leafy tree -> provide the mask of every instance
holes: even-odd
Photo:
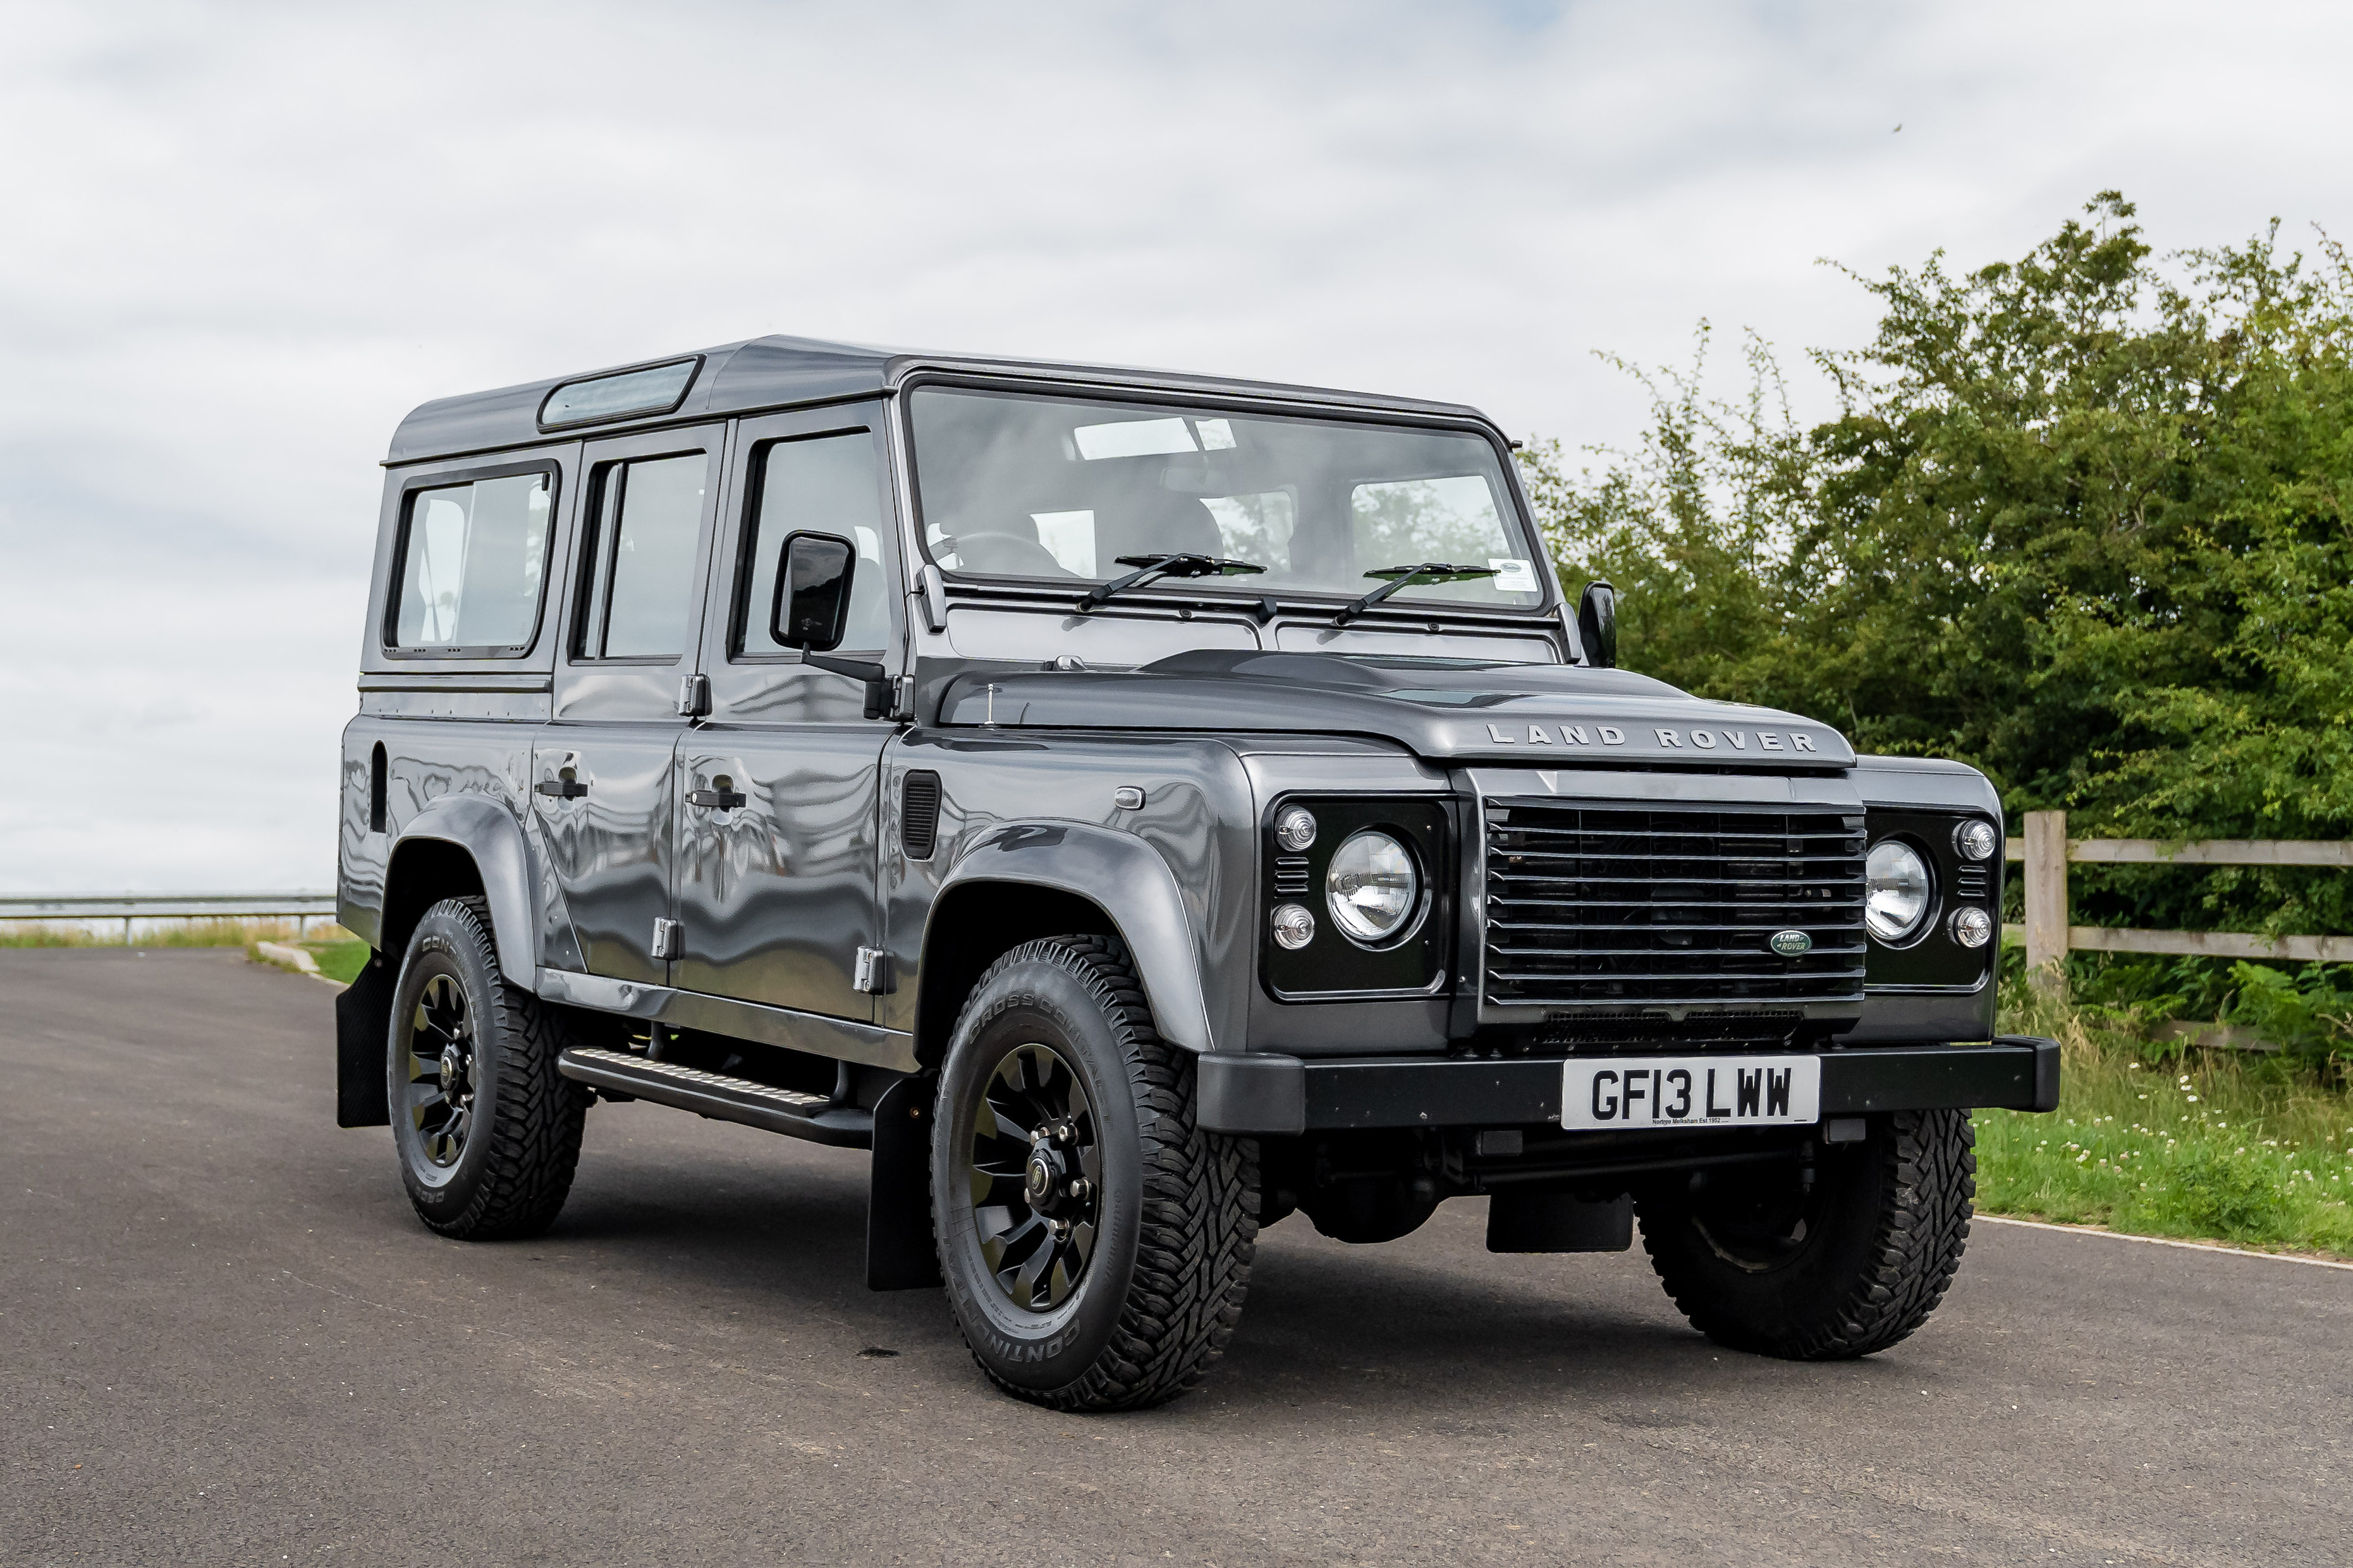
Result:
[[[1624,660],[1696,692],[1788,708],[1843,727],[1862,749],[1958,757],[1988,772],[2011,810],[2067,808],[2073,831],[2171,837],[2353,837],[2353,274],[2343,253],[2324,237],[2317,262],[2280,249],[2276,226],[2242,246],[2155,258],[2123,196],[2107,192],[2019,260],[1954,272],[1940,251],[1920,267],[1856,279],[1882,310],[1867,345],[1810,355],[1838,393],[1837,416],[1803,430],[1789,419],[1771,351],[1749,342],[1747,396],[1731,404],[1702,395],[1707,332],[1690,373],[1636,376],[1651,401],[1651,426],[1633,451],[1595,453],[1573,474],[1556,444],[1536,444],[1522,458],[1566,584],[1605,575],[1620,587]],[[2189,928],[2353,931],[2353,882],[2342,871],[2145,869],[2084,876],[2078,918]]]

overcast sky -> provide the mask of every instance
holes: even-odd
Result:
[[[2341,5],[1450,4],[724,5],[9,4],[0,26],[0,890],[330,887],[336,734],[350,715],[382,455],[403,412],[425,399],[775,331],[1172,366],[1444,397],[1483,405],[1515,435],[1622,442],[1640,426],[1641,399],[1595,352],[1679,363],[1699,317],[1795,347],[1856,342],[1872,322],[1864,298],[1820,258],[1873,271],[1944,248],[1968,264],[2020,253],[2106,186],[2126,190],[2161,247],[2238,241],[2274,216],[2348,235],[2353,9]]]

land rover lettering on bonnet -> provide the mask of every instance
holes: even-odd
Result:
[[[594,1106],[633,1100],[865,1153],[869,1285],[940,1290],[983,1373],[1018,1397],[1068,1410],[1148,1405],[1196,1384],[1236,1331],[1259,1229],[1291,1217],[1352,1244],[1405,1237],[1450,1198],[1479,1199],[1494,1251],[1646,1249],[1675,1302],[1724,1344],[1801,1360],[1877,1352],[1923,1322],[1957,1265],[1971,1211],[1970,1108],[2054,1105],[2056,1047],[1992,1033],[2003,820],[1986,779],[1958,763],[1859,756],[1833,729],[1802,716],[1699,699],[1618,666],[1614,591],[1556,582],[1501,433],[1475,409],[1393,396],[771,337],[427,404],[401,423],[389,450],[355,717],[343,735],[339,907],[374,956],[337,1005],[339,1121],[391,1127],[400,1179],[424,1224],[456,1238],[522,1237],[557,1221]]]

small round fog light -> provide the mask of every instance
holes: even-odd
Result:
[[[1983,947],[1990,939],[1992,932],[1992,919],[1984,910],[1974,907],[1964,907],[1954,913],[1949,921],[1949,929],[1953,940],[1964,948],[1976,949]]]
[[[1280,813],[1274,830],[1277,842],[1284,849],[1294,853],[1303,851],[1311,847],[1316,839],[1318,824],[1313,814],[1303,807],[1292,806]]]
[[[1998,837],[1991,824],[1981,819],[1968,819],[1957,825],[1953,835],[1956,850],[1963,858],[1974,862],[1985,861],[1993,856],[1998,847]]]
[[[1303,948],[1311,942],[1315,933],[1315,921],[1311,911],[1302,905],[1293,903],[1280,906],[1272,912],[1272,929],[1275,941],[1283,948],[1293,950]]]

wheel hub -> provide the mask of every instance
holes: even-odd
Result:
[[[1008,1299],[1026,1310],[1049,1310],[1062,1304],[1076,1289],[1093,1250],[1100,1209],[1100,1163],[1093,1112],[1085,1088],[1067,1060],[1051,1047],[1033,1042],[1009,1049],[983,1084],[976,1114],[968,1171],[975,1226],[984,1261]]]
[[[1032,1211],[1051,1220],[1061,1221],[1083,1209],[1092,1186],[1075,1169],[1069,1156],[1060,1145],[1073,1142],[1073,1133],[1065,1126],[1039,1135],[1033,1143],[1025,1169],[1024,1195]]]

